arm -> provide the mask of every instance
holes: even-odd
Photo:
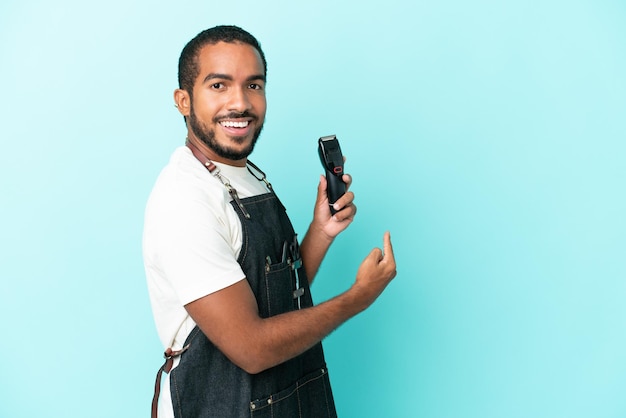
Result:
[[[325,302],[313,307],[287,313],[264,319],[259,317],[256,301],[247,281],[242,280],[229,287],[208,295],[186,305],[186,309],[207,337],[234,363],[249,373],[257,373],[279,364],[302,353],[321,340],[341,324],[365,309],[373,303],[396,274],[396,266],[389,233],[385,233],[383,249],[375,248],[365,259],[359,268],[355,282],[347,291]]]
[[[313,220],[300,246],[300,252],[303,259],[303,264],[310,284],[312,283],[321,263],[334,239],[337,235],[348,227],[354,218],[357,209],[353,202],[354,198],[354,194],[348,190],[335,204],[335,208],[340,211],[333,216],[331,216],[328,199],[326,191],[327,187],[327,182],[325,177],[321,175],[318,188]],[[344,174],[343,179],[349,189],[352,181],[351,176]]]

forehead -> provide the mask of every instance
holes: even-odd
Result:
[[[247,78],[253,75],[264,75],[264,70],[262,60],[258,51],[253,46],[243,43],[237,42],[231,43],[223,42],[219,42],[215,44],[208,44],[202,47],[197,57],[199,72],[197,81],[205,78],[207,74],[222,74],[230,76],[234,78],[240,77]]]

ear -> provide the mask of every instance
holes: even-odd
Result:
[[[184,116],[190,116],[190,98],[189,94],[186,90],[180,89],[176,89],[174,92],[174,99],[175,105],[180,113]]]

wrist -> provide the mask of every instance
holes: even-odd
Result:
[[[345,302],[349,307],[350,312],[351,310],[351,316],[356,315],[366,310],[369,306],[371,304],[366,294],[363,289],[360,289],[359,285],[355,283],[346,291],[341,295],[345,298]]]
[[[324,225],[320,222],[314,219],[310,225],[309,230],[307,235],[310,234],[314,236],[316,240],[320,240],[325,243],[329,245],[335,240],[335,236],[329,235],[325,230]]]

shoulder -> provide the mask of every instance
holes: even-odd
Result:
[[[181,215],[190,210],[205,210],[222,212],[227,202],[228,194],[223,185],[212,176],[201,163],[197,161],[189,149],[183,146],[176,149],[168,162],[159,175],[150,194],[146,209],[146,215],[153,212],[158,213],[169,213],[174,212]]]

